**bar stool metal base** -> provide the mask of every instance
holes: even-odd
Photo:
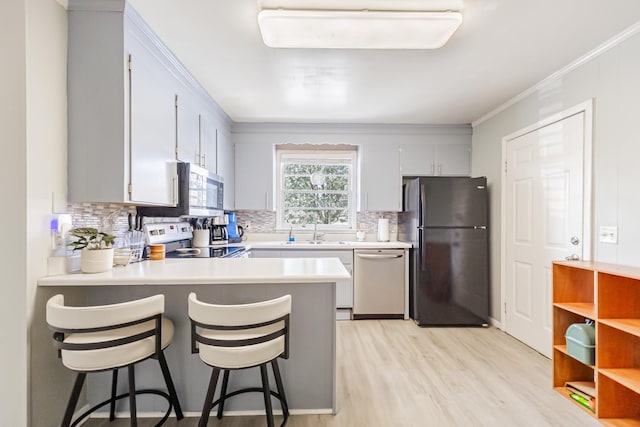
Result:
[[[262,387],[252,387],[236,390],[227,394],[227,388],[230,369],[222,369],[214,367],[211,375],[210,382],[201,417],[198,427],[204,427],[207,425],[210,413],[214,407],[218,406],[217,418],[221,419],[225,402],[230,398],[241,394],[253,392],[259,393],[264,396],[267,421],[268,427],[273,427],[273,412],[271,402],[267,396],[272,396],[278,399],[281,405],[283,416],[283,420],[279,427],[286,426],[289,415],[289,410],[278,366],[275,359],[271,361],[274,371],[278,392],[271,390],[268,383],[266,363],[259,366],[261,371],[262,381]],[[224,371],[222,388],[220,396],[217,400],[213,400],[213,397],[219,376],[220,370]]]
[[[130,393],[127,392],[105,400],[92,407],[83,413],[74,421],[70,425],[70,427],[76,427],[78,424],[92,413],[106,405],[121,399],[130,397]],[[150,394],[162,397],[168,402],[169,406],[163,417],[156,425],[156,427],[163,425],[169,417],[173,407],[169,394],[159,390],[147,389],[137,390],[135,393],[136,396],[144,394]]]

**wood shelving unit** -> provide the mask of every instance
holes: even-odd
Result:
[[[590,381],[595,383],[597,393],[595,413],[577,404],[581,408],[607,426],[640,426],[640,268],[627,267],[604,263],[580,261],[553,262],[553,388],[572,402],[564,383],[571,381]],[[564,334],[571,323],[583,323],[586,319],[594,320],[596,330],[596,352],[595,365],[587,365],[568,355]]]

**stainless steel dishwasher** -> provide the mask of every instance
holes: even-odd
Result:
[[[404,249],[370,250],[354,250],[354,269],[353,273],[354,287],[353,319],[392,318],[403,318],[405,310],[405,260]]]

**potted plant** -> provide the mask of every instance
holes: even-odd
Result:
[[[96,273],[108,271],[113,267],[113,259],[114,255],[113,244],[115,240],[115,236],[107,233],[101,232],[94,228],[88,227],[82,227],[69,230],[68,234],[77,238],[67,244],[72,247],[74,251],[81,250],[81,271],[84,273]]]

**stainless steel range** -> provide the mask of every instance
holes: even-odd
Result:
[[[190,223],[186,222],[171,222],[169,223],[159,223],[145,224],[144,229],[149,244],[165,244],[166,248],[166,258],[245,258],[249,257],[249,252],[242,246],[230,246],[226,244],[220,245],[211,245],[205,248],[192,248],[193,229]]]

